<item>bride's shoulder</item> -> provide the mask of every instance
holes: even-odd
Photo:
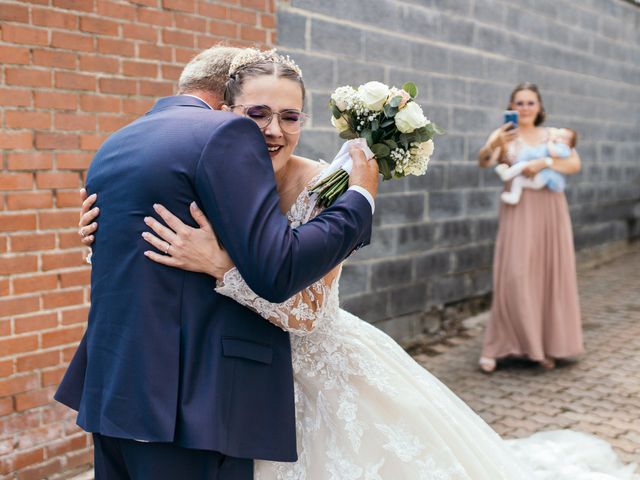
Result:
[[[319,161],[299,156],[292,156],[291,160],[295,162],[296,171],[297,171],[303,184],[307,184],[320,174],[328,165],[327,163],[321,160]]]

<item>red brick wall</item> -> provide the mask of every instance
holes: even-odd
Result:
[[[0,478],[40,479],[86,467],[92,460],[90,438],[76,427],[74,413],[52,402],[52,395],[85,329],[89,295],[89,268],[83,262],[84,251],[77,236],[79,187],[94,152],[109,134],[149,109],[156,97],[172,94],[182,66],[197,52],[223,39],[238,45],[271,45],[275,43],[275,0],[32,0],[22,1],[0,0],[0,125],[0,323]]]

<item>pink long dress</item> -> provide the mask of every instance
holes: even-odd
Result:
[[[496,359],[511,356],[525,357],[539,362],[546,357],[562,358],[574,356],[583,352],[583,340],[577,286],[572,228],[565,194],[544,189],[540,190],[524,189],[519,203],[513,206],[501,203],[493,269],[493,299],[490,318],[485,332],[482,356]],[[510,144],[509,157],[514,160],[524,144],[520,139]]]

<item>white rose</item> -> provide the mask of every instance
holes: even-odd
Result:
[[[367,108],[372,111],[381,111],[389,95],[389,88],[380,82],[372,81],[358,87],[358,93]]]
[[[430,122],[424,115],[420,106],[414,102],[410,102],[401,110],[395,115],[395,123],[398,129],[403,133],[410,133],[417,129],[425,126]]]
[[[346,119],[342,116],[336,119],[332,114],[331,118],[331,122],[334,127],[339,131],[337,132],[342,132],[347,130],[351,128],[350,127]]]

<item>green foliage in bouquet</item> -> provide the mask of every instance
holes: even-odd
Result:
[[[332,95],[329,103],[332,113],[332,123],[338,131],[341,138],[348,140],[362,137],[376,157],[383,179],[401,178],[407,175],[421,175],[426,173],[429,160],[434,148],[433,137],[437,134],[444,134],[443,130],[425,117],[421,107],[415,101],[419,91],[413,82],[405,83],[401,89],[387,86],[379,82],[369,82],[356,89],[349,86],[339,87]],[[318,195],[319,204],[323,206],[329,205],[348,188],[348,173],[343,170],[338,170],[310,190]]]
[[[406,151],[410,150],[413,144],[419,144],[429,141],[437,134],[445,133],[440,127],[430,121],[422,126],[417,127],[412,131],[406,133],[399,130],[396,124],[395,118],[402,109],[415,101],[419,91],[413,82],[407,82],[402,86],[402,91],[409,95],[409,99],[399,91],[390,90],[391,97],[383,104],[382,110],[373,114],[363,115],[354,109],[343,111],[336,105],[336,101],[332,98],[329,103],[334,119],[344,119],[348,125],[348,129],[343,130],[339,134],[341,138],[346,139],[364,138],[375,155],[379,165],[380,172],[385,180],[404,177],[402,171],[396,171],[396,161],[391,157],[391,152],[400,148]]]

